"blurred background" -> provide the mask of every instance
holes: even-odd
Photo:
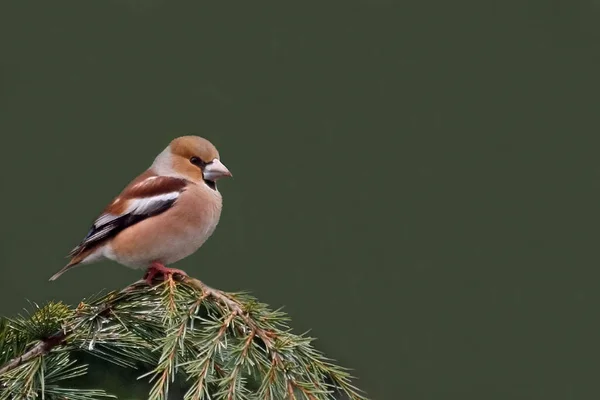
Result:
[[[600,305],[598,256],[599,140],[600,3],[596,1],[451,2],[442,0],[423,2],[359,1],[296,5],[279,2],[222,6],[155,0],[124,0],[97,2],[1,2],[0,7],[0,129],[1,135],[0,314],[16,315],[31,301],[62,300],[71,304],[103,289],[118,289],[139,278],[142,273],[107,262],[74,269],[52,284],[46,280],[66,262],[64,256],[80,241],[101,209],[176,136],[196,133],[214,141],[235,177],[220,184],[225,209],[218,230],[199,252],[176,265],[208,283],[224,290],[248,290],[275,308],[284,306],[298,332],[310,329],[319,349],[354,370],[358,384],[374,399],[580,399],[600,396],[597,377],[600,366],[598,309]]]

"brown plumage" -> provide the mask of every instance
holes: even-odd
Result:
[[[216,148],[208,140],[195,136],[185,136],[172,141],[168,147],[158,155],[150,168],[135,179],[109,204],[95,222],[84,239],[70,254],[71,259],[68,264],[49,280],[54,280],[67,270],[77,265],[107,258],[132,267],[146,267],[175,262],[195,252],[214,231],[220,216],[222,200],[215,181],[231,174],[220,161]],[[167,268],[160,272],[169,272]]]

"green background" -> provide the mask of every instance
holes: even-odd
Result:
[[[310,329],[320,349],[354,371],[372,399],[580,399],[600,396],[598,226],[599,164],[600,2],[592,1],[451,2],[446,0],[401,2],[231,3],[218,7],[205,2],[129,1],[91,2],[3,2],[0,6],[0,129],[1,135],[0,314],[15,315],[30,301],[59,299],[72,303],[102,289],[117,289],[140,277],[141,273],[107,262],[74,269],[52,284],[46,280],[65,263],[64,256],[84,235],[99,211],[129,180],[145,169],[173,137],[194,132],[215,142],[235,178],[221,182],[225,210],[215,234],[199,252],[176,265],[212,285],[225,290],[248,290],[274,307],[285,306],[298,332]]]

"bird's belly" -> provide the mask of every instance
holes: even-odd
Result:
[[[213,232],[202,229],[189,229],[184,232],[177,232],[172,235],[166,237],[162,240],[157,242],[155,246],[147,251],[147,253],[136,264],[142,264],[141,267],[145,267],[150,263],[154,261],[160,261],[166,265],[174,263],[182,259],[187,257],[197,251],[204,243]]]
[[[199,215],[174,215],[170,211],[155,217],[140,222],[116,236],[110,246],[106,246],[105,256],[123,265],[134,268],[147,268],[152,262],[157,261],[167,265],[174,263],[196,252],[213,233],[219,220],[220,214],[220,209],[214,209]],[[174,220],[186,222],[177,224],[170,222]]]

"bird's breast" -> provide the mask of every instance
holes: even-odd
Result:
[[[174,263],[194,253],[213,233],[220,219],[222,203],[221,195],[217,192],[210,189],[193,185],[182,193],[175,203],[172,208],[159,215],[144,220],[121,232],[111,243],[110,251],[113,259],[118,262],[127,266],[144,268],[154,261],[158,261],[168,264]]]

